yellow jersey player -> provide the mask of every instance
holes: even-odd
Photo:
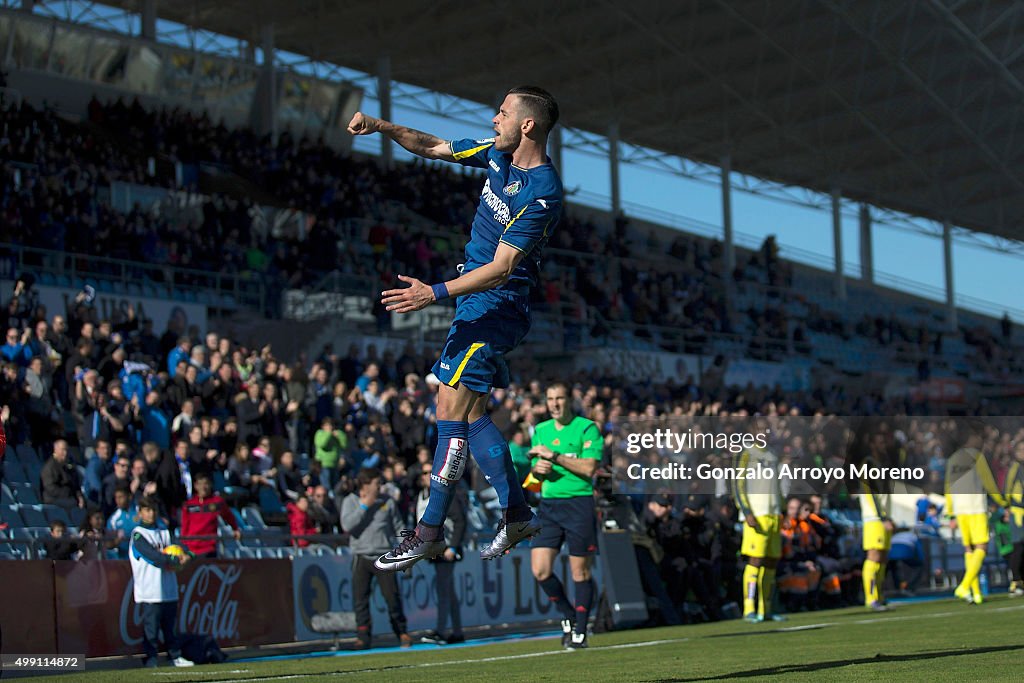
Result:
[[[757,478],[738,477],[733,480],[735,502],[744,521],[741,553],[748,559],[743,575],[744,607],[744,619],[751,623],[773,620],[782,621],[784,617],[772,614],[772,600],[775,583],[776,568],[781,554],[782,495],[777,475],[777,457],[769,450],[754,447],[740,454],[737,459],[737,469],[745,474],[772,473],[772,477],[764,476]]]
[[[1008,507],[1012,543],[1014,548],[1007,559],[1010,578],[1009,595],[1017,597],[1024,595],[1024,527],[1024,441],[1018,441],[1014,447],[1014,458],[1004,480],[1003,494]]]
[[[881,482],[861,480],[860,504],[863,527],[862,547],[867,554],[862,569],[862,576],[866,607],[876,611],[886,611],[883,589],[887,562],[894,526],[890,518],[892,505],[892,492],[884,491]]]
[[[974,427],[968,434],[965,445],[952,454],[946,464],[945,494],[947,515],[954,517],[955,526],[960,529],[965,553],[965,572],[962,580],[953,595],[971,604],[979,604],[983,601],[979,577],[983,566],[989,539],[988,516],[988,496],[992,497],[999,505],[1006,507],[1006,503],[998,489],[994,478],[984,455],[981,451],[982,439],[980,431]]]

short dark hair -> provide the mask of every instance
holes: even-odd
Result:
[[[382,477],[380,470],[374,467],[368,467],[360,470],[357,476],[357,486],[360,488],[371,483],[374,480]]]
[[[140,510],[147,508],[155,511],[159,511],[159,506],[157,501],[153,497],[149,496],[143,496],[137,505],[137,509]]]
[[[519,86],[510,90],[507,94],[519,96],[529,116],[534,119],[541,132],[547,135],[559,120],[559,109],[557,103],[551,94],[542,88],[535,86]]]
[[[49,527],[51,531],[58,528],[63,529],[68,529],[66,523],[58,519],[54,519],[49,523]]]

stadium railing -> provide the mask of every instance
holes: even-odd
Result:
[[[0,243],[0,258],[6,257],[9,261],[12,275],[28,271],[39,275],[38,284],[76,288],[87,282],[96,284],[101,291],[112,287],[121,294],[173,299],[189,298],[217,308],[246,308],[265,311],[267,302],[267,287],[263,279],[251,273],[237,274],[160,265],[100,256],[49,250],[7,243]]]

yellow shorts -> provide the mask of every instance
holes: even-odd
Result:
[[[742,542],[742,554],[748,557],[759,558],[772,558],[777,559],[781,557],[781,538],[780,531],[781,515],[762,515],[756,517],[758,528],[756,529],[744,524]]]
[[[891,547],[891,540],[892,534],[886,528],[885,524],[881,521],[875,521],[864,522],[863,529],[862,549],[866,551],[874,550],[888,552]]]
[[[989,541],[988,515],[983,513],[976,513],[974,514],[968,514],[956,515],[957,525],[961,533],[963,545],[967,547],[979,545],[986,547]]]

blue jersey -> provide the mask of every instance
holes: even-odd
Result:
[[[496,151],[493,139],[478,140],[463,139],[450,142],[454,159],[463,165],[486,169],[486,177],[479,205],[472,224],[471,238],[465,249],[465,273],[492,262],[499,242],[504,242],[525,254],[511,275],[505,288],[513,290],[537,284],[542,249],[559,223],[562,211],[563,189],[559,175],[550,162],[530,169],[524,169],[511,164],[512,155]]]

